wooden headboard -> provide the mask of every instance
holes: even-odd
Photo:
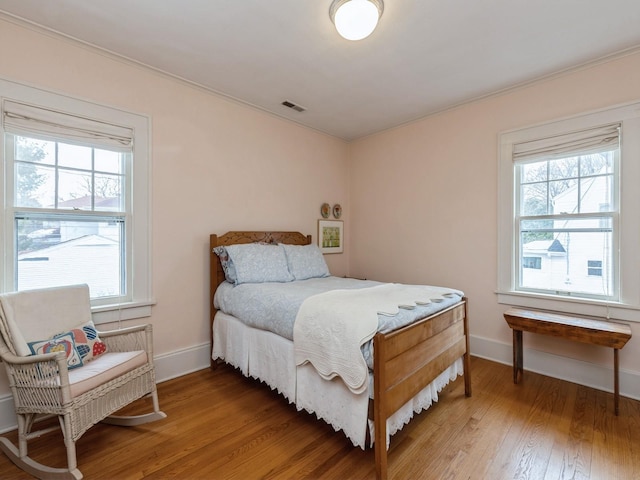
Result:
[[[210,234],[210,241],[209,251],[210,259],[210,298],[211,324],[216,313],[213,304],[213,298],[218,286],[226,279],[218,256],[213,252],[213,248],[217,246],[224,246],[238,244],[257,243],[257,242],[273,244],[282,243],[296,245],[304,245],[311,244],[312,239],[311,235],[307,235],[297,232],[241,231],[231,231],[222,235]]]

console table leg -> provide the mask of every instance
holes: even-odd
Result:
[[[614,405],[615,415],[618,416],[619,414],[619,349],[614,348]]]
[[[523,331],[514,329],[513,332],[513,367],[514,383],[518,384],[523,374]]]

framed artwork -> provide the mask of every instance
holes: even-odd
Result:
[[[343,221],[333,220],[318,220],[318,245],[322,253],[343,253],[344,244],[343,229]]]

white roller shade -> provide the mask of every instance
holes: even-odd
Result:
[[[5,131],[15,134],[35,137],[47,140],[65,140],[74,144],[105,148],[111,150],[131,152],[133,143],[133,132],[131,128],[119,126],[88,118],[58,111],[29,105],[9,100],[5,100],[3,104],[3,124]]]
[[[519,163],[526,163],[551,158],[583,155],[618,148],[620,136],[620,124],[616,123],[571,133],[513,144],[513,161]]]

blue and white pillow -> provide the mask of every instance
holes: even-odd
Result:
[[[330,275],[328,267],[320,250],[315,244],[303,245],[293,245],[281,244],[286,254],[288,267],[295,280],[302,280],[312,278],[322,278]]]
[[[250,244],[243,244],[226,246],[225,248],[230,260],[233,262],[236,277],[234,284],[239,285],[245,283],[286,282],[292,281],[294,278],[289,270],[284,249],[278,245],[269,245],[252,243]]]

